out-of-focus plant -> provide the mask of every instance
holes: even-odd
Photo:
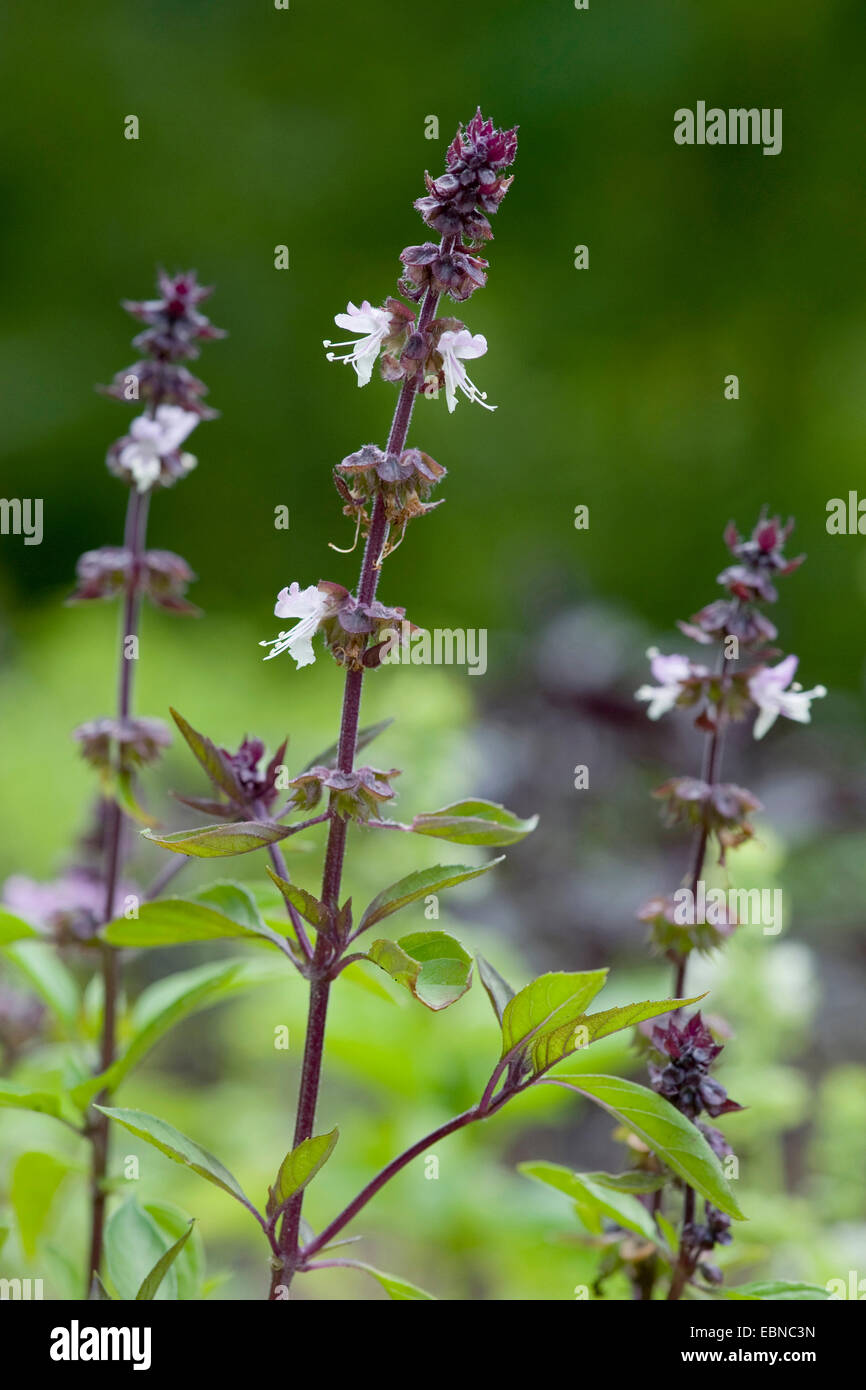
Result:
[[[712,845],[724,870],[727,853],[753,838],[752,815],[763,808],[751,791],[721,779],[723,746],[728,723],[754,716],[754,738],[764,737],[780,715],[803,724],[810,720],[811,701],[827,694],[822,685],[806,692],[794,680],[799,659],[774,649],[778,631],[760,607],[779,598],[773,580],[797,570],[805,557],[787,559],[783,550],[794,525],[762,515],[748,540],[731,523],[724,533],[733,561],[718,577],[726,593],[678,626],[693,642],[717,648],[712,668],[683,655],[648,651],[654,683],[635,692],[653,721],[675,708],[690,710],[705,742],[701,775],[674,777],[655,790],[669,824],[693,830],[693,847],[683,884],[671,895],[655,897],[643,906],[638,917],[650,925],[651,946],[673,963],[675,995],[683,995],[690,953],[719,950],[739,925],[758,926],[775,935],[780,929],[778,894],[754,889],[708,887],[704,877]],[[716,1246],[731,1244],[731,1213],[704,1194],[701,1220],[696,1205],[700,1190],[674,1164],[661,1165],[640,1124],[627,1124],[623,1136],[637,1157],[637,1167],[621,1175],[576,1173],[544,1163],[522,1164],[523,1171],[576,1197],[579,1214],[599,1233],[606,1218],[627,1238],[612,1238],[597,1287],[615,1271],[626,1270],[639,1299],[655,1298],[660,1275],[667,1274],[667,1300],[678,1301],[687,1289],[705,1294],[723,1284],[722,1272],[708,1259]],[[710,1072],[730,1032],[722,1019],[704,1019],[699,1011],[686,1018],[682,1001],[666,1020],[637,1025],[638,1045],[647,1054],[652,1091],[667,1100],[720,1160],[727,1175],[737,1176],[735,1154],[721,1130],[703,1121],[743,1109]],[[825,1290],[777,1280],[768,1285],[740,1286],[731,1297],[826,1297]],[[670,1191],[682,1196],[679,1236],[664,1208]],[[579,1077],[568,1083],[581,1090]]]
[[[188,475],[197,459],[182,447],[197,424],[217,414],[202,401],[207,389],[184,364],[199,355],[198,343],[224,336],[198,308],[212,291],[198,284],[195,273],[171,275],[159,272],[157,299],[124,302],[124,308],[145,326],[133,341],[142,358],[116,375],[104,394],[145,409],[107,452],[106,466],[129,490],[122,544],[85,552],[77,564],[77,585],[69,604],[120,598],[122,611],[117,651],[117,693],[114,713],[84,723],[73,732],[84,757],[100,776],[100,794],[93,828],[81,843],[77,862],[53,883],[41,884],[17,874],[5,884],[0,942],[17,950],[14,958],[55,1010],[64,997],[76,1022],[78,983],[60,959],[50,963],[43,957],[50,941],[61,954],[78,951],[88,965],[95,949],[99,954],[97,1039],[98,1055],[94,1078],[79,1070],[61,1093],[33,1091],[4,1082],[0,1104],[52,1113],[84,1135],[91,1146],[90,1237],[86,1269],[88,1288],[102,1267],[108,1194],[109,1127],[106,1115],[88,1105],[93,1097],[105,1102],[130,1064],[129,1055],[118,1057],[118,1029],[123,1003],[120,952],[99,936],[99,928],[119,913],[131,918],[138,914],[142,894],[124,878],[128,823],[154,824],[139,802],[135,783],[141,769],[154,763],[171,740],[162,720],[133,715],[133,694],[139,651],[142,598],[176,615],[198,615],[184,595],[195,574],[180,555],[146,547],[151,496]],[[156,897],[174,874],[164,872],[143,896]],[[146,1029],[132,1039],[131,1050],[147,1050]],[[86,1052],[71,1059],[71,1068],[86,1067]],[[13,1041],[22,1027],[20,1005],[11,1014],[19,1020]],[[31,1155],[37,1171],[46,1155]],[[132,1222],[148,1220],[135,1208]]]

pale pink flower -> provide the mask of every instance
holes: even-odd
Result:
[[[467,373],[462,361],[480,357],[487,351],[487,339],[481,334],[473,335],[465,328],[458,331],[445,330],[438,339],[437,349],[442,357],[445,380],[447,410],[452,413],[457,403],[457,390],[461,390],[468,400],[482,405],[486,409],[493,410],[497,407],[486,404],[486,393],[480,392]]]
[[[364,300],[359,308],[350,302],[347,307],[347,312],[335,315],[336,326],[359,335],[357,341],[335,342],[323,340],[325,348],[350,348],[349,352],[339,354],[332,351],[327,352],[327,360],[343,362],[354,367],[360,388],[370,381],[374,364],[380,352],[382,341],[391,332],[391,314],[385,309],[372,307],[368,300]]]
[[[798,656],[790,655],[773,667],[763,667],[749,679],[749,693],[759,710],[754,726],[754,738],[759,739],[771,728],[780,714],[796,722],[809,723],[811,717],[810,704],[813,699],[824,697],[827,692],[825,686],[819,685],[806,692],[797,682],[792,683],[798,664]]]

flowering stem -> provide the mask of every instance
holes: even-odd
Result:
[[[309,1006],[293,1147],[312,1137],[322,1068],[330,984],[339,966],[339,955],[334,960],[327,932],[319,932],[312,961]],[[376,497],[363,556],[357,594],[360,604],[374,602],[388,527],[384,498],[381,492]],[[347,670],[336,765],[341,772],[353,771],[359,725],[364,668]],[[337,814],[331,818],[323,871],[321,900],[335,920],[339,905],[348,821]],[[275,1265],[269,1298],[275,1299],[277,1287],[288,1288],[299,1262],[299,1232],[304,1190],[298,1193],[287,1208],[279,1238],[281,1258]],[[405,447],[415,399],[421,381],[420,372],[402,382],[385,452],[399,455]],[[431,288],[427,291],[419,317],[418,332],[425,333],[435,314],[440,294]]]
[[[117,712],[119,720],[129,718],[132,700],[134,655],[126,653],[127,638],[137,637],[141,602],[139,579],[140,558],[145,546],[150,493],[140,493],[134,488],[130,491],[126,514],[124,543],[131,556],[125,591],[120,637]],[[91,1176],[91,1229],[86,1282],[88,1291],[93,1275],[101,1267],[106,1201],[105,1180],[108,1166],[109,1122],[107,1117],[98,1113],[89,1130],[92,1149]],[[117,1008],[120,981],[119,954],[114,948],[104,943],[101,949],[104,1002],[99,1065],[100,1072],[106,1071],[115,1060]],[[114,914],[117,888],[122,869],[123,814],[117,800],[111,800],[108,809],[106,835],[106,861],[104,921],[109,922]],[[94,1100],[104,1104],[108,1092],[102,1091]]]
[[[720,701],[716,708],[715,728],[705,742],[701,778],[710,788],[714,785],[719,775],[724,738],[724,716]],[[709,840],[709,827],[706,810],[696,834],[690,877],[692,902],[696,901],[699,881],[703,872]],[[687,960],[687,954],[682,954],[677,962],[675,969],[674,998],[684,997]],[[726,670],[730,661],[722,648],[719,673],[724,687]]]
[[[701,779],[712,787],[719,776],[724,738],[724,715],[721,699],[716,708],[715,727],[705,743]],[[698,886],[704,867],[709,840],[708,817],[706,811],[696,835],[690,885],[693,904],[697,901]],[[681,1238],[680,1254],[667,1297],[668,1301],[677,1301],[694,1271],[694,1262],[689,1253],[687,1242]],[[684,953],[678,960],[675,971],[674,998],[683,998],[685,990],[685,981],[688,955]],[[694,1219],[695,1191],[686,1186],[683,1215],[683,1234]],[[723,646],[720,661],[720,674],[723,690],[729,661]]]

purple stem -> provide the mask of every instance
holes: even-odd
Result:
[[[334,1238],[399,1171],[433,1144],[477,1120],[485,1117],[478,1107],[473,1107],[442,1125],[418,1141],[394,1159],[374,1177],[356,1197],[303,1251],[304,1266],[308,1259],[331,1243]]]
[[[327,932],[319,932],[311,967],[309,1008],[293,1145],[293,1149],[312,1135],[321,1076],[330,985],[339,957],[335,958]],[[347,670],[338,747],[337,767],[341,772],[351,772],[354,765],[361,706],[364,670]],[[366,604],[374,600],[380,572],[380,560],[388,530],[383,495],[377,494],[362,560],[357,599]],[[343,817],[332,816],[323,869],[321,900],[334,918],[338,912],[348,823]],[[275,1299],[277,1287],[289,1287],[299,1262],[299,1237],[303,1190],[291,1202],[284,1216],[279,1241],[282,1258],[275,1265],[269,1299]],[[406,379],[401,387],[385,451],[399,455],[405,447],[415,399],[421,380],[420,373]],[[419,317],[418,332],[425,333],[435,313],[439,295],[428,289]]]
[[[125,652],[126,638],[138,635],[141,601],[139,582],[140,557],[145,547],[150,495],[132,489],[128,500],[125,525],[124,542],[132,557],[126,584],[120,637],[117,712],[119,719],[129,718],[132,705],[134,657],[127,658]],[[91,1229],[85,1289],[90,1289],[93,1274],[99,1271],[102,1257],[106,1201],[105,1180],[108,1167],[109,1143],[109,1120],[97,1112],[89,1131],[92,1148],[91,1181]],[[101,949],[104,998],[99,1068],[102,1073],[112,1065],[116,1051],[117,1008],[120,979],[118,951],[104,943]],[[108,806],[106,833],[106,865],[104,922],[112,919],[122,864],[123,814],[118,803],[113,799]],[[95,1098],[95,1103],[104,1103],[108,1093],[103,1090]]]
[[[724,715],[720,702],[716,709],[715,728],[705,744],[701,779],[711,786],[716,782],[720,768],[724,737]],[[704,867],[709,840],[709,826],[706,813],[696,836],[690,883],[693,904],[696,900],[698,886]],[[681,1253],[667,1297],[668,1301],[677,1301],[695,1270],[685,1243],[681,1242]],[[684,954],[679,959],[675,969],[674,998],[684,998],[688,955]],[[683,1222],[683,1229],[694,1220],[695,1191],[686,1186]],[[727,667],[729,663],[723,646],[719,669],[723,685]],[[659,1202],[655,1210],[660,1210],[662,1193],[658,1193]]]

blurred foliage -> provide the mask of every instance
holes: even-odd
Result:
[[[725,1124],[741,1162],[741,1204],[751,1218],[725,1255],[730,1273],[823,1280],[866,1268],[866,1200],[858,1161],[866,1112],[862,1016],[862,665],[857,641],[866,589],[862,541],[825,534],[825,502],[857,485],[863,446],[863,315],[857,297],[864,188],[850,173],[862,96],[852,53],[866,38],[866,11],[853,0],[648,6],[635,0],[578,13],[568,0],[420,7],[295,0],[287,12],[258,3],[42,4],[38,16],[13,0],[2,17],[2,88],[8,111],[0,156],[4,495],[45,498],[44,545],[0,537],[3,681],[0,687],[0,872],[49,877],[65,859],[93,785],[68,731],[113,705],[115,608],[58,609],[80,551],[120,539],[124,494],[101,463],[130,414],[92,391],[135,357],[120,298],[147,296],[155,264],[195,268],[216,288],[211,314],[231,337],[205,349],[199,367],[223,416],[197,433],[198,472],[153,507],[151,542],[183,553],[199,573],[200,623],[146,613],[137,707],[164,717],[169,703],[228,747],[250,732],[275,744],[288,731],[296,767],[334,739],[340,680],[324,660],[297,676],[285,659],[262,666],[257,641],[274,635],[273,596],[289,579],[354,581],[357,557],[335,556],[326,543],[349,544],[329,469],[368,438],[382,442],[394,396],[379,380],[359,394],[350,373],[327,364],[320,345],[346,301],[390,293],[401,246],[424,239],[411,203],[441,164],[453,127],[479,103],[498,121],[522,126],[517,178],[497,223],[489,288],[466,307],[467,323],[490,340],[477,375],[497,413],[420,402],[410,438],[448,466],[447,507],[417,527],[388,566],[381,594],[423,625],[489,628],[491,680],[397,667],[367,682],[364,721],[397,715],[370,760],[403,767],[400,810],[430,810],[457,795],[516,787],[515,811],[543,811],[537,836],[510,854],[498,889],[486,879],[457,889],[441,922],[520,984],[538,967],[616,963],[608,1004],[665,991],[668,969],[646,959],[632,913],[683,854],[657,831],[646,790],[697,747],[624,713],[645,643],[710,598],[726,519],[748,526],[762,503],[796,515],[809,566],[785,584],[783,632],[801,656],[804,682],[831,686],[815,735],[734,753],[769,807],[755,849],[795,907],[781,939],[740,932],[725,955],[690,976],[734,1026],[722,1080],[749,1109]],[[606,1118],[562,1094],[534,1096],[441,1146],[437,1181],[418,1159],[363,1214],[359,1256],[448,1298],[570,1299],[598,1265],[564,1199],[515,1174],[517,1160],[545,1157],[580,1168],[623,1166]],[[496,1028],[478,985],[444,1017],[345,980],[335,992],[319,1128],[341,1124],[341,1144],[308,1195],[310,1220],[324,1220],[396,1152],[476,1097],[496,1048]],[[120,1103],[163,1114],[229,1164],[251,1196],[263,1196],[288,1145],[303,1022],[302,985],[288,978],[183,1024],[124,1086]],[[199,1218],[177,1279],[206,1251],[213,1297],[261,1298],[268,1274],[260,1234],[240,1206],[149,1150],[115,1134],[115,1172],[127,1153],[141,1153],[141,1200],[163,1232],[179,1234],[177,1207]],[[0,1227],[16,1201],[15,1163],[28,1152],[63,1156],[70,1171],[41,1163],[44,1186],[58,1191],[29,1263],[17,1227],[4,1249],[4,1273],[45,1276],[47,1297],[81,1290],[83,1146],[47,1117],[0,1119]],[[682,149],[672,143],[672,111],[697,99],[784,108],[784,153],[773,160],[754,148]],[[411,868],[440,859],[441,847],[357,832],[347,884],[358,902]],[[166,792],[203,790],[193,761],[176,745],[150,788],[150,805],[172,827],[191,822]],[[361,1273],[334,1269],[299,1282],[300,1297],[382,1297]],[[203,947],[135,959],[131,987],[210,957]],[[623,1039],[594,1046],[591,1069],[639,1068]],[[576,811],[569,770],[581,755],[593,761],[594,794]],[[24,1055],[18,1074],[61,1066],[61,1046],[50,1038]],[[164,856],[142,844],[134,871],[147,884]],[[317,855],[292,857],[298,880],[315,891]],[[289,540],[271,524],[278,503],[291,507]],[[590,245],[590,270],[573,270],[573,246]],[[740,401],[722,397],[726,373],[740,375]],[[140,116],[140,141],[122,139],[126,114]],[[590,505],[590,530],[573,531],[576,504]],[[274,270],[274,246],[290,246],[291,270]],[[427,114],[439,115],[440,142],[423,139]],[[291,1030],[288,1054],[271,1046],[280,1024]],[[259,855],[231,865],[263,879]]]

